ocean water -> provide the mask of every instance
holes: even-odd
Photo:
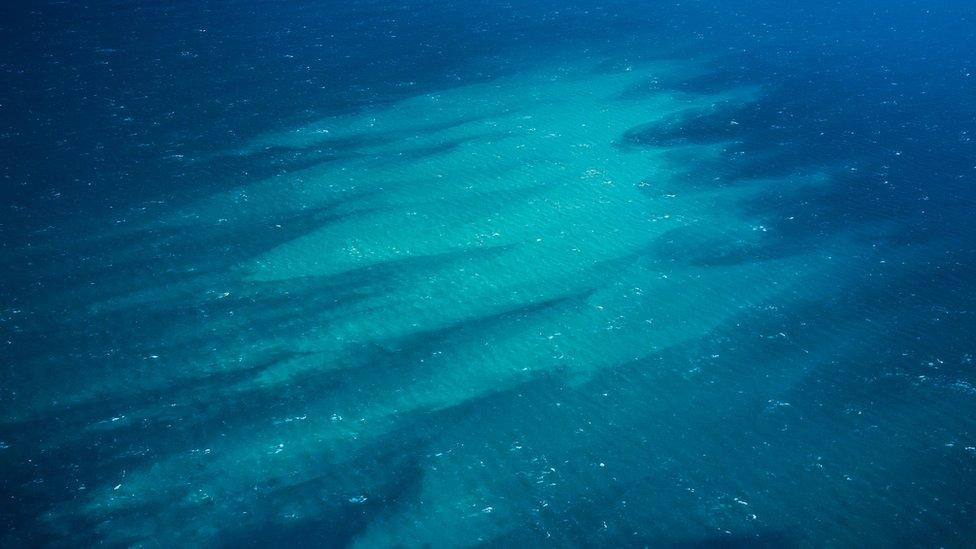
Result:
[[[971,546],[976,534],[976,4],[960,1],[771,2],[766,0],[463,2],[423,0],[174,2],[42,0],[0,7],[0,261],[0,546],[624,547]]]

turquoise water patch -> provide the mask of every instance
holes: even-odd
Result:
[[[98,305],[106,311],[167,308],[169,302],[210,311],[189,325],[178,324],[148,352],[140,379],[109,377],[62,395],[67,403],[139,387],[156,392],[200,376],[229,376],[226,382],[204,391],[180,391],[167,403],[139,406],[84,430],[127,431],[141,422],[187,421],[215,426],[229,420],[234,436],[202,434],[198,447],[175,452],[126,471],[116,484],[88,488],[82,512],[96,521],[156,504],[165,507],[139,522],[137,535],[161,536],[157,520],[173,543],[206,540],[194,521],[175,528],[183,514],[204,512],[216,523],[235,519],[256,484],[289,486],[313,480],[322,467],[351,467],[370,447],[420,421],[448,421],[453,412],[549,380],[576,394],[610,370],[653,364],[654,357],[705,337],[737,318],[771,303],[792,302],[799,287],[807,300],[831,290],[840,265],[809,254],[749,258],[765,231],[736,206],[772,185],[798,186],[808,181],[784,179],[710,190],[682,188],[666,150],[622,148],[619,140],[628,128],[724,103],[756,101],[762,90],[747,86],[708,94],[649,94],[639,99],[614,100],[622,91],[653,74],[678,79],[666,62],[607,73],[586,64],[540,69],[473,86],[462,86],[261,138],[235,154],[249,154],[270,147],[304,148],[342,142],[349,157],[222,193],[168,214],[159,226],[184,225],[183,239],[227,223],[239,234],[280,229],[306,211],[329,211],[333,219],[222,271],[202,271],[184,281],[150,288]],[[407,510],[366,529],[364,543],[435,543],[445,530],[459,536],[473,527],[493,537],[524,520],[519,509],[537,504],[531,490],[492,505],[499,496],[481,474],[444,465],[450,473],[421,469],[421,497],[434,511]],[[255,396],[279,411],[256,423],[231,420]],[[329,504],[293,501],[284,517],[296,521],[318,516]],[[354,505],[378,486],[342,481]],[[703,264],[702,257],[721,258],[739,253],[748,260]],[[269,330],[249,325],[264,315],[276,325]],[[693,153],[704,159],[719,154],[711,144]],[[317,305],[296,309],[291,303],[309,298]],[[591,406],[582,395],[565,406]],[[202,328],[215,336],[215,343],[199,335]],[[305,296],[323,291],[331,300]]]

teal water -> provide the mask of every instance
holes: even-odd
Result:
[[[976,436],[974,155],[976,57],[967,3],[827,6],[688,3],[435,4],[378,1],[343,7],[332,3],[190,5],[70,3],[11,9],[2,68],[10,84],[2,96],[5,203],[2,256],[0,427],[3,545],[230,546],[967,546],[976,535]]]

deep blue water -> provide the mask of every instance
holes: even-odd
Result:
[[[976,537],[976,189],[976,6],[969,2],[633,2],[372,2],[34,2],[0,7],[0,168],[2,175],[0,310],[0,545],[63,545],[582,546],[969,546]]]

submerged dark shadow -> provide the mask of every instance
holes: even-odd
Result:
[[[735,67],[680,82],[658,82],[628,91],[620,100],[664,90],[709,94],[751,84],[763,86],[756,101],[739,105],[726,102],[674,115],[660,122],[629,129],[621,138],[620,147],[645,147],[666,151],[684,171],[675,178],[688,190],[761,183],[767,187],[741,205],[742,212],[768,229],[758,247],[731,253],[718,251],[714,258],[691,261],[724,263],[781,256],[805,249],[837,233],[884,242],[891,246],[916,244],[962,230],[972,235],[972,224],[965,223],[966,209],[959,200],[972,176],[971,158],[976,157],[976,141],[968,138],[967,117],[957,110],[960,103],[954,99],[961,91],[958,75],[942,74],[933,67],[892,67],[867,55],[854,59],[831,55],[791,59],[789,67],[746,57],[728,59],[723,65]],[[695,158],[693,146],[720,145],[724,154],[718,161]],[[899,80],[927,78],[927,84],[921,92],[896,86]],[[800,184],[794,180],[811,175],[823,175],[821,184]]]
[[[220,541],[220,547],[260,547],[283,544],[296,547],[348,547],[376,518],[392,515],[403,506],[416,503],[421,490],[423,473],[419,460],[423,447],[421,442],[408,437],[407,442],[388,440],[369,446],[348,464],[322,469],[321,475],[292,485],[257,487],[254,499],[247,507],[254,510],[250,517],[227,527]],[[317,510],[313,515],[291,518],[282,517],[281,510],[297,505]],[[349,487],[351,479],[361,479],[363,491],[337,490],[337,487]]]

